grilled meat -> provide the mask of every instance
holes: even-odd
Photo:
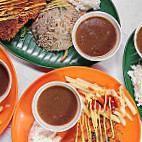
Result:
[[[31,19],[35,19],[42,8],[44,8],[46,4],[46,0],[12,0],[0,0],[0,38],[3,40],[9,40],[14,37],[21,27]]]

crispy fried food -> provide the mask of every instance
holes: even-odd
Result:
[[[114,128],[115,134],[115,138],[111,138],[110,137],[109,142],[122,142],[122,135],[123,135],[121,131],[120,130],[116,128],[115,130]]]
[[[100,122],[101,122],[102,134],[102,141],[105,142],[122,142],[122,139],[123,133],[119,130],[117,125],[118,125],[117,123],[113,122],[114,129],[115,135],[115,136],[113,139],[113,134],[111,129],[110,122],[107,118],[106,121],[106,128],[107,136],[108,136],[106,141],[105,129],[104,131],[103,121],[103,117],[101,117]],[[101,134],[99,130],[99,127],[97,127],[98,136],[98,140],[96,140],[96,135],[93,127],[94,126],[90,125],[91,131],[91,135],[89,140],[88,135],[88,131],[85,125],[83,125],[84,139],[85,142],[101,142]],[[82,139],[82,132],[80,127],[81,127],[79,124],[78,128],[79,126],[78,133],[78,137],[77,142],[83,142]],[[76,142],[76,134],[73,135],[75,136],[71,138],[70,141],[71,142]],[[65,142],[66,142],[66,138],[64,138],[63,141],[65,140]],[[91,124],[91,122],[89,123]],[[67,137],[68,139],[68,136]]]
[[[3,40],[9,40],[14,37],[21,27],[31,19],[35,19],[40,11],[40,10],[44,8],[46,4],[46,0],[9,0],[0,0],[0,38]]]

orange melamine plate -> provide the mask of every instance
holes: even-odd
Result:
[[[0,45],[0,59],[4,61],[7,65],[9,68],[11,72],[12,78],[12,85],[11,90],[8,96],[0,105],[1,106],[5,107],[4,108],[4,109],[0,114],[0,121],[2,121],[2,124],[0,126],[0,134],[2,134],[2,133],[5,129],[9,123],[12,117],[15,107],[16,103],[17,103],[18,93],[18,89],[17,78],[15,70],[13,65],[10,59],[2,47]]]
[[[56,70],[52,71],[46,74],[41,77],[30,86],[25,92],[21,98],[17,106],[14,116],[12,124],[12,138],[13,142],[28,142],[28,135],[30,131],[32,125],[34,121],[31,108],[32,102],[34,95],[39,88],[46,83],[52,81],[65,81],[64,75],[65,76],[67,76],[75,78],[79,77],[83,79],[93,83],[97,83],[98,85],[110,88],[114,88],[117,92],[119,90],[118,89],[121,84],[113,78],[108,75],[107,74],[95,69],[84,67],[65,67],[67,68],[63,68]],[[123,142],[140,142],[140,138],[141,130],[140,120],[138,112],[137,113],[133,118],[133,122],[132,122],[126,118],[126,123],[127,123],[126,127],[124,127],[120,124],[119,128],[123,134]],[[125,94],[135,107],[137,111],[137,109],[133,100],[127,91],[125,89]],[[67,140],[64,141],[69,142],[69,137],[73,136],[70,133]],[[72,131],[68,132],[71,133],[71,132]]]

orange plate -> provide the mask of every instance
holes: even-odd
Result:
[[[8,96],[0,105],[1,106],[11,106],[9,107],[4,107],[3,113],[2,111],[0,114],[0,121],[2,121],[2,124],[0,126],[0,135],[3,132],[9,123],[12,117],[15,107],[16,103],[17,103],[18,93],[18,89],[17,78],[15,70],[13,65],[10,59],[2,47],[0,45],[0,59],[4,61],[6,63],[9,68],[11,72],[12,78],[12,85],[11,90]]]
[[[95,69],[83,67],[65,67],[67,68],[63,68],[56,70],[52,71],[44,75],[34,82],[25,92],[21,98],[16,108],[12,124],[12,138],[13,142],[28,142],[28,135],[32,125],[34,121],[31,108],[32,102],[34,95],[39,88],[46,83],[52,81],[65,81],[64,75],[69,76],[75,78],[79,77],[93,83],[97,83],[98,85],[103,86],[110,88],[114,88],[118,92],[118,88],[121,84],[113,78],[108,75],[107,74]],[[131,120],[126,119],[126,123],[127,123],[126,127],[122,127],[120,123],[120,129],[123,133],[123,142],[140,142],[140,138],[141,130],[140,120],[138,112],[136,113],[138,114],[133,117],[133,122],[129,121]],[[127,91],[125,89],[125,94],[135,107],[137,111],[137,109],[133,100]]]

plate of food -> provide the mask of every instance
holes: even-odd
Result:
[[[13,65],[10,59],[2,47],[0,45],[0,136],[4,130],[5,130],[11,119],[14,112],[15,107],[17,102],[18,94],[18,86],[16,73]]]
[[[73,46],[71,35],[73,27],[76,21],[83,15],[90,11],[101,11],[110,15],[120,24],[119,17],[115,8],[111,0],[89,0],[85,1],[81,0],[76,1],[74,0],[55,0],[51,1],[39,0],[26,0],[22,1],[18,0],[9,2],[5,1],[0,4],[0,6],[3,5],[0,14],[0,36],[1,40],[0,41],[2,45],[15,55],[31,63],[42,67],[51,68],[58,68],[68,66],[89,66],[93,64],[99,60],[89,60],[83,57],[77,52]],[[99,52],[97,48],[94,45],[95,52]],[[9,5],[12,5],[12,8],[8,8]],[[111,48],[110,45],[108,45],[108,48]],[[103,33],[101,37],[105,35]],[[99,43],[101,41],[97,39]]]
[[[95,69],[84,67],[65,67],[67,68],[58,69],[50,72],[44,75],[34,82],[30,86],[25,92],[22,96],[16,108],[12,124],[12,138],[13,142],[34,142],[50,141],[61,142],[77,142],[84,141],[107,142],[116,141],[133,142],[135,141],[140,142],[141,131],[141,127],[140,120],[137,108],[133,100],[126,89],[116,80],[105,73],[101,71]]]
[[[142,62],[141,54],[140,50],[141,51],[140,41],[139,39],[141,35],[141,29],[140,29],[142,24],[140,24],[136,30],[137,31],[134,31],[128,40],[128,41],[125,48],[123,60],[123,71],[125,83],[128,90],[134,100],[137,105],[141,119],[142,119],[142,111],[141,104],[142,106],[141,95],[141,83],[140,83],[142,79],[141,80],[142,71],[141,60]]]

